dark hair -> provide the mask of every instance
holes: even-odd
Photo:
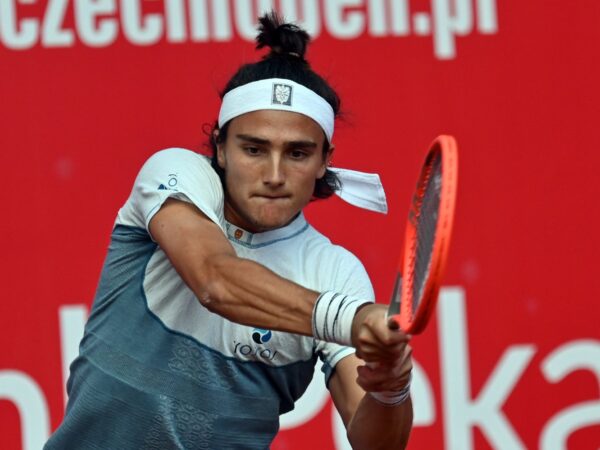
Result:
[[[293,24],[285,23],[274,11],[259,18],[259,33],[256,39],[258,49],[269,47],[271,51],[258,62],[242,65],[229,81],[221,93],[221,99],[228,92],[240,86],[256,81],[273,78],[289,79],[303,85],[318,94],[330,104],[336,117],[340,114],[340,98],[324,79],[312,70],[305,56],[310,37],[306,31]],[[327,169],[325,175],[316,181],[313,198],[328,198],[341,187],[341,183],[333,171]],[[220,130],[216,122],[210,134],[210,146],[212,150],[212,166],[218,174],[225,187],[225,173],[219,166],[217,160],[217,145],[226,141],[229,121]],[[330,143],[324,137],[323,158],[330,149]],[[218,139],[213,138],[215,130],[219,130]]]

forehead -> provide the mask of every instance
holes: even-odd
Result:
[[[294,112],[275,110],[260,110],[243,114],[235,118],[230,122],[229,129],[230,135],[243,134],[271,141],[312,141],[319,144],[324,142],[325,135],[321,127],[312,119],[302,114]]]

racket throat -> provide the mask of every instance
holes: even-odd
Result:
[[[400,310],[402,291],[402,278],[400,274],[397,274],[391,299],[388,310],[388,317],[400,314]]]

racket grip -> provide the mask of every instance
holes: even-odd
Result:
[[[387,312],[385,317],[386,323],[389,329],[392,330],[397,330],[401,329],[399,323],[395,320],[396,319],[390,320],[389,312]],[[378,362],[365,362],[366,366],[373,369],[377,367]]]

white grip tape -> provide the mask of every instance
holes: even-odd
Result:
[[[358,308],[366,303],[372,303],[371,301],[359,299],[351,296],[329,291],[321,293],[313,307],[312,328],[314,337],[320,340],[336,343],[347,346],[352,346],[351,337],[352,323],[355,315]]]
[[[410,395],[410,385],[412,378],[412,373],[410,373],[408,381],[404,388],[399,391],[392,391],[372,392],[368,392],[374,399],[383,404],[389,406],[397,406],[403,403],[407,400]]]

